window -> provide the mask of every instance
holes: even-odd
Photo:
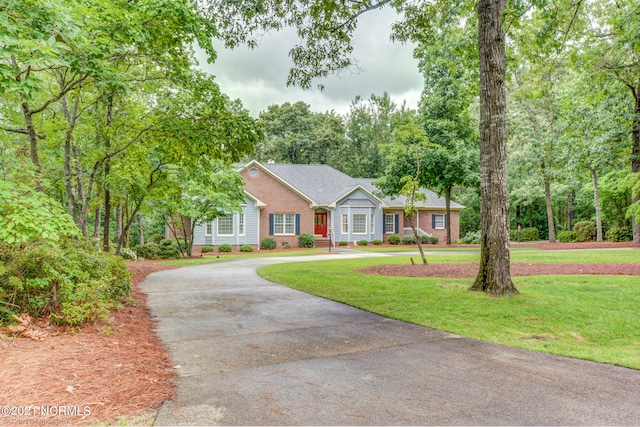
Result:
[[[242,236],[246,235],[245,234],[244,214],[244,213],[240,212],[239,215],[238,220],[239,218],[238,225],[238,234]]]
[[[432,224],[434,229],[444,229],[445,227],[445,215],[443,214],[433,214]]]
[[[295,214],[274,214],[274,234],[289,235],[295,235]]]
[[[367,228],[367,215],[365,214],[354,214],[353,217],[353,233],[356,234],[366,234]]]
[[[342,233],[347,234],[348,234],[348,216],[347,214],[343,214],[342,217]]]
[[[375,214],[372,213],[371,216],[370,231],[373,235],[375,228]]]
[[[391,234],[395,233],[395,215],[393,214],[385,214],[385,219],[384,217],[385,222],[385,226],[384,230],[386,234],[387,233]]]
[[[233,235],[233,216],[229,215],[228,216],[220,217],[218,219],[217,230],[217,234],[221,236],[224,235]]]
[[[212,232],[213,226],[211,222],[209,222],[205,224],[205,235],[207,236],[211,236],[212,234]]]

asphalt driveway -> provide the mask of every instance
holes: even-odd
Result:
[[[264,265],[294,260],[279,258],[264,258],[215,263],[159,272],[149,276],[141,286],[158,321],[157,333],[167,347],[180,375],[176,400],[164,403],[155,425],[640,425],[640,371],[504,347],[389,319],[268,282],[257,275],[255,270]],[[304,260],[317,260],[320,256],[298,258]]]

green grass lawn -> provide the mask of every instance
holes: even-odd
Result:
[[[389,317],[487,341],[561,355],[640,369],[640,276],[610,276],[578,275],[515,277],[514,281],[521,294],[515,297],[492,298],[482,293],[467,291],[472,279],[410,278],[369,275],[353,272],[358,268],[372,265],[409,262],[408,257],[377,258],[281,264],[260,269],[259,274],[266,279]],[[589,254],[562,253],[563,262],[579,262],[587,258],[591,262],[609,262],[613,260],[628,259],[632,254],[638,257],[638,251],[587,251]],[[452,253],[432,256],[430,262],[477,262],[478,255]],[[522,262],[552,262],[558,254],[546,252],[540,261],[533,261],[538,252],[517,254]],[[590,253],[598,252],[599,256]]]
[[[265,250],[247,253],[226,254],[222,254],[217,257],[214,255],[206,255],[201,258],[193,258],[169,260],[160,261],[161,264],[185,266],[223,261],[228,261],[238,259],[253,258],[297,256],[304,256],[327,252],[327,249],[301,249],[297,250],[277,251],[273,252]]]

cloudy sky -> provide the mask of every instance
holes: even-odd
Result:
[[[251,50],[243,47],[230,51],[217,44],[218,58],[214,64],[207,64],[202,55],[198,58],[203,69],[214,75],[223,92],[233,99],[239,98],[252,115],[256,116],[270,105],[291,102],[303,101],[310,105],[313,111],[323,112],[332,110],[340,114],[347,113],[352,99],[358,94],[367,99],[372,94],[380,95],[386,90],[399,106],[405,99],[409,108],[416,108],[422,87],[422,78],[418,71],[417,62],[412,56],[413,46],[389,42],[390,28],[396,17],[394,10],[387,8],[366,13],[361,18],[354,39],[354,49],[353,54],[362,70],[357,74],[345,71],[338,76],[323,80],[326,89],[322,92],[314,88],[306,92],[296,87],[286,87],[286,81],[291,62],[288,53],[298,39],[295,30],[290,29],[265,36],[258,48]]]

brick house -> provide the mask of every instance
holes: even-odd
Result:
[[[303,233],[315,234],[316,246],[324,246],[341,241],[352,242],[362,240],[370,241],[379,240],[386,242],[389,236],[395,234],[400,236],[412,234],[409,219],[403,216],[405,197],[390,198],[378,195],[372,179],[353,178],[327,165],[267,164],[252,161],[238,168],[245,183],[245,200],[241,211],[194,227],[194,248],[197,252],[202,245],[216,246],[225,243],[235,246],[249,244],[258,248],[262,237],[275,237],[279,247],[286,244],[297,247],[297,236]],[[441,245],[445,240],[445,199],[431,191],[423,189],[428,201],[418,204],[419,213],[414,220],[421,235],[436,235]],[[465,207],[451,200],[451,226],[452,240],[459,239],[459,211]]]

